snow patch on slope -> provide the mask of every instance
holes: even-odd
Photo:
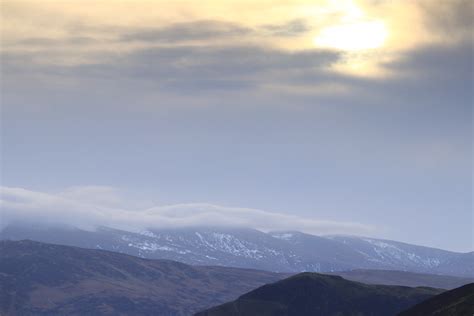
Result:
[[[386,259],[400,261],[410,261],[417,264],[430,268],[439,266],[442,262],[437,258],[423,257],[412,252],[403,249],[393,244],[388,243],[380,240],[369,239],[364,237],[363,240],[374,246],[373,249],[380,259]]]

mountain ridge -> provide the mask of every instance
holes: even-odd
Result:
[[[132,232],[103,227],[91,232],[78,229],[16,227],[12,226],[0,231],[0,239],[27,239],[94,249],[105,249],[151,259],[168,259],[194,265],[215,265],[257,269],[278,272],[296,273],[305,271],[320,272],[329,272],[365,269],[400,270],[421,273],[441,274],[468,277],[474,277],[474,253],[457,253],[444,250],[373,238],[348,236],[318,236],[297,232],[273,232],[265,233],[257,230],[237,228],[191,228],[148,230]]]
[[[256,288],[273,284],[290,275],[255,270],[212,266],[190,266],[186,264],[169,260],[156,260],[140,258],[111,251],[47,244],[28,240],[16,241],[2,240],[0,244],[0,314],[5,315],[112,315],[119,314],[152,315],[156,314],[174,316],[189,315],[204,309],[233,300]],[[370,285],[347,280],[339,276],[304,273],[301,275],[316,275],[320,278],[355,284],[360,288],[397,289],[395,293],[406,293],[414,291],[419,294],[439,293],[445,290],[422,287],[414,288],[403,286]],[[413,281],[421,280],[420,285],[425,285],[423,277],[431,278],[434,276],[416,275]],[[459,282],[459,278],[450,277],[451,281]],[[402,276],[407,273],[398,271]]]

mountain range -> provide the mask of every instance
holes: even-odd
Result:
[[[74,228],[54,228],[19,226],[7,226],[0,233],[0,239],[20,240],[27,239],[50,243],[113,251],[149,259],[168,259],[194,265],[205,265],[237,267],[289,273],[306,272],[330,272],[360,269],[397,270],[402,271],[470,277],[474,277],[474,252],[466,253],[459,253],[387,240],[352,236],[318,236],[297,232],[271,232],[267,233],[252,229],[238,228],[196,228],[152,229],[134,232],[104,227],[91,231]]]
[[[175,261],[146,259],[109,251],[42,243],[28,240],[16,241],[0,241],[0,315],[159,315],[170,316],[191,315],[205,309],[210,309],[202,315],[226,315],[227,306],[247,306],[253,311],[256,307],[261,315],[272,315],[274,305],[298,312],[303,308],[317,308],[324,315],[330,315],[333,311],[348,315],[350,310],[359,311],[359,315],[391,315],[444,291],[441,287],[459,286],[472,282],[472,280],[455,277],[419,274],[399,271],[382,271],[358,270],[343,272],[346,278],[338,276],[309,273],[294,275],[246,269],[211,266],[192,266]],[[381,283],[393,283],[395,278],[399,278],[401,283],[408,282],[418,287],[383,285],[370,285],[348,280],[349,276],[352,280],[367,279]],[[261,292],[261,285],[265,289],[277,287],[279,291]],[[221,307],[211,308],[225,303],[223,313]],[[272,301],[269,311],[267,301]],[[428,289],[427,284],[437,287]],[[310,299],[303,296],[310,295]]]

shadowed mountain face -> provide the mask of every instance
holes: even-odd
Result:
[[[288,275],[252,270],[217,267],[194,267],[176,262],[164,260],[149,260],[106,251],[85,249],[26,241],[0,241],[0,315],[190,315],[199,310],[234,299],[248,291],[269,282],[273,282]]]
[[[444,289],[453,289],[474,282],[474,278],[467,278],[441,275],[425,274],[402,271],[380,270],[353,270],[351,271],[340,271],[328,274],[338,275],[348,280],[369,284],[396,285],[414,287],[420,286]]]
[[[463,286],[440,294],[418,304],[399,314],[399,316],[424,316],[429,315],[444,316],[463,315],[470,316],[474,315],[474,282]]]
[[[236,300],[196,314],[196,316],[248,316],[252,315],[269,316],[298,316],[302,315],[325,316],[347,315],[362,316],[369,315],[373,316],[380,315],[391,316],[442,291],[430,288],[414,288],[395,286],[369,285],[346,280],[338,276],[332,276],[313,273],[302,273],[274,283],[266,285],[241,296]]]
[[[151,259],[168,259],[194,265],[212,265],[259,269],[277,272],[325,272],[344,271],[356,269],[376,269],[409,271],[413,272],[474,277],[474,253],[458,253],[396,242],[369,238],[340,236],[317,236],[296,232],[280,232],[266,233],[251,229],[235,228],[190,228],[151,230],[139,232],[131,232],[103,227],[91,232],[78,229],[47,228],[10,226],[0,232],[0,238],[15,240],[29,239],[44,242],[89,248],[109,250]]]

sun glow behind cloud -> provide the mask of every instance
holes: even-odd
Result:
[[[342,73],[361,76],[375,76],[385,74],[379,67],[380,62],[386,57],[387,47],[387,40],[389,36],[389,28],[384,20],[376,16],[369,16],[362,6],[358,5],[355,1],[349,0],[345,1],[328,1],[329,11],[335,17],[317,29],[315,35],[312,40],[314,46],[318,48],[335,50],[343,52],[343,57],[337,63],[330,66],[330,70]],[[373,53],[377,50],[377,54]]]
[[[388,35],[388,31],[383,21],[377,20],[378,21],[359,22],[351,24],[345,24],[328,27],[323,29],[318,36],[313,39],[316,46],[321,47],[335,48],[342,50],[353,51],[379,48],[383,45]]]
[[[43,1],[20,0],[2,2],[2,50],[14,54],[30,54],[37,63],[69,66],[74,65],[101,64],[110,59],[110,55],[120,55],[148,49],[190,46],[206,48],[215,47],[260,47],[286,52],[300,52],[314,50],[331,50],[340,54],[341,59],[326,66],[328,71],[361,76],[395,75],[383,67],[383,63],[394,61],[408,49],[438,39],[427,28],[422,18],[423,6],[409,1],[325,0],[309,0],[216,1],[210,0],[197,2],[193,1],[125,0],[92,2],[88,1]],[[191,31],[182,27],[196,23],[210,22],[228,27],[220,30],[206,30],[199,27]],[[208,34],[200,38],[184,35],[181,31],[203,33]],[[157,35],[171,30],[165,39]],[[139,34],[135,39],[129,34]]]
[[[385,22],[381,19],[368,16],[364,9],[351,0],[344,1],[328,1],[331,11],[335,12],[337,17],[329,21],[329,23],[318,30],[318,34],[314,37],[313,42],[316,47],[332,48],[345,51],[353,51],[380,48],[385,42],[388,35],[388,30]]]

